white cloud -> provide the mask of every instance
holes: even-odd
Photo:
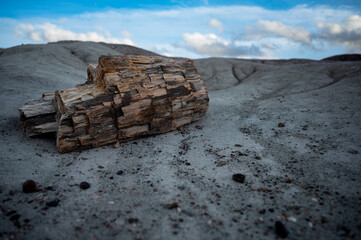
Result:
[[[320,59],[331,55],[344,53],[353,44],[341,40],[339,35],[337,42],[335,36],[327,33],[327,28],[318,28],[317,23],[322,22],[325,26],[330,23],[338,24],[343,27],[343,21],[350,16],[356,14],[360,15],[359,10],[345,7],[311,6],[300,5],[291,9],[279,10],[272,10],[254,6],[218,6],[186,7],[190,4],[182,5],[182,1],[177,0],[182,7],[170,9],[157,10],[137,9],[110,9],[74,15],[61,16],[57,19],[49,17],[37,17],[21,19],[0,18],[0,27],[2,31],[0,37],[0,47],[9,47],[25,43],[35,43],[41,40],[46,41],[44,32],[49,30],[45,30],[39,27],[49,22],[56,26],[56,30],[60,29],[73,33],[69,34],[59,31],[58,35],[74,36],[78,39],[84,39],[97,41],[118,42],[134,41],[138,47],[149,49],[156,46],[164,46],[160,52],[168,55],[198,58],[207,55],[199,52],[213,53],[226,52],[232,50],[255,53],[241,56],[261,57],[270,56],[282,58],[290,58],[294,57]],[[195,44],[190,44],[192,40],[185,41],[182,33],[198,33],[214,41],[210,45],[224,50],[205,50]],[[258,31],[248,32],[252,37],[246,38],[245,31],[249,26],[256,27]],[[35,29],[24,29],[17,27],[22,23],[27,23]],[[216,39],[206,35],[212,32],[216,34]],[[222,24],[211,23],[210,19],[215,19]],[[252,51],[246,51],[250,45],[254,47]],[[223,24],[223,31],[219,32],[220,28]],[[258,24],[259,19],[265,20]],[[125,30],[132,34],[126,34]],[[201,2],[202,0],[191,0]],[[210,22],[210,26],[205,25]]]
[[[131,33],[126,30],[122,31],[122,34],[124,38],[128,38],[129,40],[132,36],[132,33]]]
[[[212,18],[209,22],[208,20],[208,25],[213,27],[217,28],[218,32],[220,33],[224,32],[223,31],[224,26],[223,23],[218,20],[214,18]]]
[[[36,32],[30,32],[28,33],[30,38],[31,39],[35,41],[40,42],[44,41],[43,38],[40,33]]]
[[[184,44],[172,44],[166,43],[168,44],[158,44],[147,46],[145,46],[145,49],[147,49],[158,54],[171,57],[185,57],[193,59],[200,58],[200,54],[197,53],[192,50],[187,48]]]
[[[329,40],[333,43],[347,46],[350,49],[361,49],[361,17],[358,15],[353,15],[346,18],[344,22],[340,24],[334,23],[329,23],[319,22],[317,26],[320,30],[318,37]]]
[[[117,38],[112,38],[109,33],[107,35],[106,33],[102,35],[96,32],[79,33],[71,32],[73,31],[63,29],[53,24],[49,23],[45,23],[43,24],[39,24],[35,25],[29,24],[20,24],[14,29],[14,34],[19,35],[25,35],[34,41],[39,42],[55,42],[63,40],[74,40],[87,41],[102,42],[123,44],[134,45],[133,41],[129,38],[125,38],[121,39]],[[125,35],[130,36],[130,32]]]
[[[263,55],[261,50],[257,47],[253,45],[249,45],[235,44],[234,42],[228,41],[214,34],[203,34],[196,32],[192,34],[188,33],[183,33],[183,38],[186,43],[188,48],[200,54],[210,56],[231,56],[235,57],[249,55],[258,56]]]
[[[24,34],[24,32],[29,33],[33,31],[34,29],[33,25],[29,24],[19,24],[14,30],[14,35],[17,36],[23,36]]]
[[[259,20],[257,24],[247,27],[245,32],[246,36],[246,39],[259,39],[267,37],[282,37],[298,42],[309,44],[311,43],[311,33],[307,30],[301,27],[297,27],[289,26],[277,21]]]

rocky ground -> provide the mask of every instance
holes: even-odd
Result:
[[[337,239],[361,237],[361,130],[361,61],[353,61],[270,60],[264,61],[214,58],[195,60],[196,65],[209,90],[210,107],[204,119],[173,132],[121,144],[119,148],[107,146],[76,153],[58,154],[53,136],[26,138],[21,127],[17,107],[47,91],[72,87],[85,81],[87,63],[95,63],[100,54],[153,54],[144,50],[122,45],[111,45],[96,43],[63,42],[54,44],[18,46],[0,51],[0,98],[1,102],[0,133],[0,236],[4,239],[195,239],[275,239],[285,237],[289,239]],[[37,186],[28,181],[23,190],[23,182],[32,179]]]

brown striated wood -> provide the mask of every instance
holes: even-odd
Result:
[[[39,135],[47,133],[56,132],[58,127],[56,121],[56,110],[54,104],[54,92],[50,92],[52,93],[47,93],[43,94],[42,98],[31,101],[20,107],[19,110],[23,128],[25,132],[28,137]]]
[[[207,91],[200,76],[191,60],[177,60],[162,57],[128,56],[101,56],[97,67],[88,66],[88,81],[84,84],[72,89],[59,90],[54,93],[39,100],[32,101],[19,108],[25,131],[29,136],[46,132],[57,131],[57,146],[60,152],[67,152],[95,147],[116,142],[122,142],[140,137],[167,132],[200,119],[208,109],[209,103]],[[53,127],[47,129],[45,124],[49,124]],[[33,122],[29,123],[32,118]]]

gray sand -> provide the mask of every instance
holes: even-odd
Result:
[[[40,97],[43,92],[72,87],[86,81],[86,67],[88,63],[96,63],[98,55],[153,54],[136,48],[95,43],[65,42],[45,45],[26,45],[0,51],[1,104],[0,137],[0,238],[17,237],[23,239],[276,239],[275,222],[281,220],[289,232],[288,239],[318,239],[361,238],[361,75],[361,62],[313,61],[309,60],[259,61],[213,58],[196,60],[196,65],[209,90],[210,107],[204,119],[173,132],[124,143],[118,148],[107,146],[76,153],[58,154],[53,137],[26,138],[21,127],[17,107],[32,99]],[[29,179],[35,180],[40,191],[35,193],[22,193],[22,183]],[[234,173],[240,173],[246,176],[244,184],[231,180]],[[81,190],[78,185],[84,181],[91,183],[90,189]],[[46,203],[56,199],[60,200],[57,207],[46,207]],[[177,203],[177,207],[168,210],[170,203]],[[122,175],[115,174],[122,169]]]

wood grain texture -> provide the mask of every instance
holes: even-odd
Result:
[[[48,131],[57,131],[57,146],[60,152],[67,152],[85,149],[118,142],[122,142],[140,137],[167,132],[200,119],[208,109],[209,100],[206,88],[192,60],[178,60],[155,56],[151,57],[143,56],[101,56],[97,67],[88,66],[88,81],[84,84],[72,89],[59,90],[49,97],[27,103],[19,109],[25,131],[33,133],[28,135],[36,135],[47,130],[32,130],[47,123],[54,127]],[[25,128],[26,124],[31,118],[40,121],[30,128]],[[54,121],[47,120],[42,121],[44,116],[51,112]]]
[[[26,136],[30,137],[47,133],[56,132],[58,127],[56,121],[56,109],[54,105],[54,92],[50,92],[52,93],[47,93],[43,94],[42,98],[31,101],[20,107],[19,110],[23,128],[25,132]]]

